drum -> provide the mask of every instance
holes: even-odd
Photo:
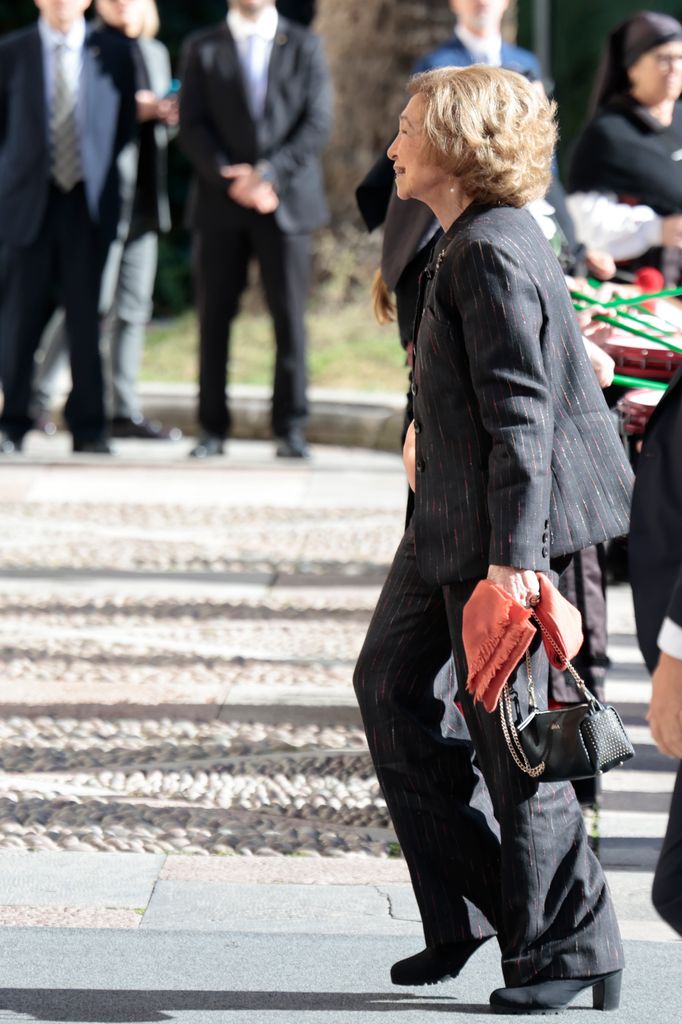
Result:
[[[634,335],[623,332],[615,331],[612,337],[602,345],[604,349],[613,359],[616,365],[616,372],[624,375],[640,377],[645,379],[668,382],[682,363],[682,353],[676,353],[657,343],[647,341]],[[672,340],[682,348],[682,338],[677,334]]]
[[[621,428],[625,436],[636,438],[641,438],[644,434],[648,421],[665,391],[656,389],[641,388],[629,391],[617,402],[617,408],[620,418]]]

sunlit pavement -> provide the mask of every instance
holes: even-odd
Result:
[[[5,457],[0,465],[0,642],[4,667],[0,724],[0,1021],[24,1015],[40,1020],[335,1021],[385,1021],[388,1010],[408,1024],[430,1010],[449,1010],[483,1020],[488,991],[500,982],[495,950],[489,943],[456,982],[412,996],[391,988],[386,970],[391,960],[420,948],[420,926],[405,871],[369,761],[351,688],[351,673],[381,583],[402,529],[406,485],[397,455],[317,446],[309,463],[274,459],[272,444],[232,442],[226,456],[202,463],[187,458],[191,443],[118,442],[116,457],[71,456],[66,438],[31,435],[25,456]],[[607,696],[620,710],[638,751],[635,761],[605,777],[602,810],[595,825],[632,963],[646,967],[647,985],[659,984],[663,1005],[656,1021],[676,1020],[670,971],[682,971],[682,949],[649,904],[651,876],[664,827],[676,764],[655,752],[644,718],[650,686],[634,639],[629,590],[621,586],[610,591],[611,670]],[[622,1020],[648,1020],[644,992],[633,979]]]

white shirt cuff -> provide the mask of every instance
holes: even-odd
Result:
[[[675,622],[671,618],[666,617],[660,630],[657,642],[660,650],[668,655],[677,659],[682,660],[682,627]]]

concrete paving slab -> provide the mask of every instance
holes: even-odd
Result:
[[[58,1021],[88,1024],[171,1021],[188,1024],[380,1024],[395,1020],[403,1024],[425,1024],[432,1014],[448,1013],[476,1024],[491,1021],[487,996],[500,982],[499,955],[494,943],[487,943],[456,980],[425,990],[398,989],[390,985],[387,971],[392,962],[415,951],[414,936],[324,935],[281,935],[144,931],[0,930],[0,1019],[12,1019],[20,1013],[47,1024]],[[627,964],[621,1009],[608,1015],[609,1024],[680,1024],[679,950],[671,944],[626,943]],[[604,1015],[588,1009],[589,995],[584,993],[575,1003],[569,1018],[577,1024],[601,1024]],[[519,1020],[502,1014],[496,1020]]]
[[[59,856],[2,851],[0,855],[0,906],[44,906],[55,905],[65,907],[88,906],[119,908],[141,908],[146,906],[164,860],[164,856],[152,854],[83,853],[75,852]]]
[[[142,924],[143,929],[165,930],[175,928],[204,931],[229,931],[287,933],[305,931],[314,934],[422,934],[421,924],[415,921],[393,919],[388,898],[374,886],[319,886],[230,884],[217,886],[213,883],[158,881]]]
[[[353,855],[342,858],[318,857],[214,857],[194,857],[168,856],[160,872],[160,880],[260,884],[321,885],[373,885],[382,886],[409,883],[409,875],[406,862],[401,858],[381,858]]]
[[[30,906],[0,906],[0,927],[26,928],[31,927],[50,928],[135,929],[139,927],[142,919],[141,912],[129,909],[92,907]],[[3,1019],[0,1010],[0,1020]]]
[[[608,838],[600,840],[600,860],[605,869],[637,869],[651,871],[655,869],[663,839],[654,839],[645,837],[633,838],[626,836]]]

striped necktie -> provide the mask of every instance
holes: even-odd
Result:
[[[69,192],[83,178],[80,154],[76,115],[77,93],[69,79],[67,65],[68,50],[66,44],[58,43],[54,51],[54,92],[50,124],[50,131],[52,151],[52,178],[64,192]]]

